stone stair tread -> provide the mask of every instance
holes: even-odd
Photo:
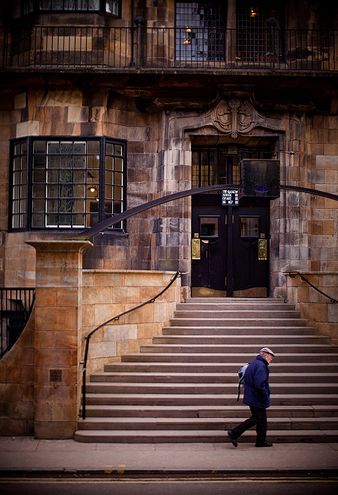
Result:
[[[241,321],[246,322],[269,321],[267,322],[273,321],[275,325],[278,322],[283,322],[291,320],[295,320],[301,322],[305,325],[306,321],[305,319],[297,318],[291,318],[287,317],[282,319],[281,317],[277,318],[275,316],[267,317],[251,318],[247,317],[243,317],[237,316],[239,317],[223,318],[212,318],[212,321],[215,322],[221,321],[225,323],[228,321]],[[205,319],[209,319],[211,318],[193,317],[184,317],[175,316],[169,321],[182,321],[188,319],[191,323],[200,321]]]
[[[235,407],[238,410],[242,410],[248,412],[248,406],[238,403],[234,404],[236,405],[224,405],[220,406],[204,405],[199,408],[194,405],[180,405],[176,406],[164,405],[146,405],[142,406],[138,405],[102,405],[96,406],[90,405],[86,406],[88,410],[96,408],[104,409],[133,410],[137,411],[142,410],[176,410],[178,409],[190,411],[191,410],[200,412],[201,411],[211,411],[218,410],[233,411]],[[269,412],[277,410],[290,410],[290,412],[299,411],[304,411],[313,410],[313,412],[329,409],[338,411],[338,405],[332,405],[328,406],[322,405],[280,405],[276,406],[272,405],[269,409]]]
[[[240,356],[247,357],[252,359],[255,357],[254,356],[251,351],[250,353],[246,352],[236,352],[232,353],[209,353],[209,354],[209,355],[214,356],[215,354],[227,356]],[[305,353],[282,352],[278,354],[278,357],[297,356],[301,355],[304,356],[310,356],[317,355],[317,353],[316,353]],[[181,353],[188,356],[193,355],[203,356],[208,353],[193,353],[189,352],[190,353]],[[176,353],[152,353],[155,355],[165,355],[169,354],[176,355]],[[136,353],[131,353],[127,355],[130,356],[139,356],[140,358],[140,354]],[[323,357],[327,356],[329,354],[327,353],[318,353],[319,354]],[[329,353],[330,357],[331,356],[333,355],[338,357],[338,353]]]
[[[318,333],[316,334],[316,327],[309,325],[295,325],[294,328],[298,330],[302,329],[311,330],[314,334],[314,335],[318,335]],[[174,328],[180,329],[185,328],[189,328],[189,329],[193,328],[193,325],[188,325],[185,327],[182,325],[166,325],[162,328],[171,330]],[[217,325],[217,329],[223,328],[227,331],[237,331],[239,326],[224,325],[224,327]],[[271,327],[264,327],[264,330],[271,328],[272,331],[276,332],[276,330],[284,330],[282,329],[288,330],[290,329],[289,325],[285,326],[286,327],[280,326],[277,328],[272,324]],[[215,329],[215,326],[210,324],[203,325],[199,325],[198,328],[200,330],[204,328],[210,328]],[[249,326],[250,330],[263,330],[263,328],[257,324],[257,326]],[[257,321],[257,318],[251,318],[256,321]],[[247,321],[247,318],[244,318],[244,321]],[[223,317],[218,319],[223,320]],[[245,328],[247,327],[244,325],[242,326]],[[188,318],[183,318],[186,319]]]
[[[221,383],[216,384],[212,383],[203,384],[195,383],[190,384],[178,382],[169,383],[157,383],[155,384],[146,382],[134,384],[135,383],[117,382],[103,382],[93,382],[87,385],[91,387],[99,386],[103,388],[116,387],[124,387],[125,389],[139,387],[140,389],[140,393],[144,393],[142,389],[151,388],[153,387],[167,389],[176,387],[177,389],[184,388],[192,387],[196,388],[201,387],[205,387],[207,386],[210,390],[214,389],[225,388],[229,388],[233,389],[236,384],[231,382]],[[305,383],[307,382],[297,383],[282,382],[273,384],[274,389],[285,387],[293,387],[297,388],[301,387],[305,388],[309,388],[318,386],[323,388],[328,387],[332,388],[334,385],[331,383],[321,382],[317,382]],[[338,394],[338,388],[337,391]]]
[[[139,397],[152,399],[150,398],[166,398],[169,396],[166,394],[158,394],[152,393],[146,394],[142,392],[141,394],[128,393],[124,394],[118,393],[86,393],[87,398],[109,398],[107,397],[124,398],[128,397],[131,398],[139,398]],[[229,394],[193,394],[183,393],[181,394],[170,394],[170,399],[191,398],[209,399],[218,398],[216,399],[225,398],[232,399],[237,396],[237,393]],[[338,399],[338,390],[336,394],[301,394],[302,398],[334,398]],[[300,394],[298,393],[296,394],[274,394],[273,396],[276,400],[282,398],[299,398]]]
[[[151,437],[161,436],[176,437],[182,436],[182,430],[123,430],[115,431],[113,430],[108,433],[109,436],[113,436],[120,437],[122,433],[125,436],[133,436],[137,435],[142,436],[146,436],[151,435]],[[274,430],[273,432],[269,432],[269,436],[284,436],[297,435],[301,436],[305,434],[310,437],[321,437],[324,435],[333,437],[337,437],[338,433],[337,430]],[[225,431],[217,430],[184,430],[184,435],[193,437],[213,436],[219,436],[227,440]],[[77,430],[76,435],[100,436],[103,437],[107,436],[107,431],[103,430]],[[256,436],[256,432],[251,430],[246,430],[245,436],[255,438]],[[240,438],[244,441],[244,435]]]
[[[297,326],[299,327],[271,327],[265,326],[258,329],[251,327],[244,327],[238,326],[237,329],[236,336],[244,338],[244,336],[254,338],[258,330],[264,332],[260,337],[266,339],[275,336],[288,338],[290,336],[300,337],[300,335],[305,338],[313,336],[313,331],[307,327]],[[181,325],[183,326],[164,327],[162,336],[167,337],[181,336],[194,337],[210,337],[210,338],[218,336],[223,337],[233,336],[232,332],[236,327],[231,328],[231,334],[226,327],[207,327],[203,326],[195,327],[188,327]],[[279,333],[275,333],[277,329]]]
[[[177,344],[173,343],[156,343],[154,344],[141,345],[141,351],[144,349],[155,349],[164,347],[175,350],[177,349],[194,348],[198,349],[219,348],[232,349],[233,347],[246,349],[252,345],[253,351],[257,353],[257,344],[216,344],[212,343],[206,344],[187,344],[181,343]],[[298,344],[292,343],[286,344],[274,344],[274,350],[285,349],[286,346],[290,347],[294,350],[299,352],[299,350],[311,348],[315,347],[317,349],[323,350],[328,350],[332,349],[338,352],[338,346],[334,346],[330,344],[305,344],[307,343]],[[277,350],[276,353],[277,356]]]
[[[156,335],[155,339],[166,339],[173,338],[182,340],[197,337],[200,339],[208,339],[213,338],[217,340],[220,339],[243,339],[242,336],[235,333],[231,334],[228,333],[224,335],[217,334],[213,335],[209,333],[204,335],[200,333],[197,335],[169,335]],[[315,334],[311,335],[292,335],[278,334],[274,333],[269,336],[270,339],[286,339],[290,340],[299,339],[305,339],[310,338],[315,340],[328,339],[330,338],[328,336]],[[259,335],[258,333],[254,335],[247,335],[246,338],[256,341],[259,339],[265,339],[267,338],[266,334]]]
[[[92,374],[91,377],[105,377],[103,376],[112,377],[143,377],[145,374],[150,377],[166,377],[171,376],[179,378],[180,377],[215,377],[213,378],[222,377],[226,378],[233,377],[237,377],[237,370],[231,373],[224,373],[220,372],[216,373],[209,373],[187,372],[188,373],[174,372],[174,369],[172,373],[164,372],[135,372],[131,371],[121,372],[112,372],[108,371],[104,372],[97,372]],[[300,373],[297,372],[293,373],[278,373],[278,375],[289,377],[300,376],[305,378],[309,376],[316,377],[329,377],[333,376],[338,378],[338,373],[332,373],[322,372],[318,373],[314,372],[308,373]],[[274,376],[275,372],[271,370],[270,379]]]
[[[156,372],[171,373],[169,374],[181,373],[183,369],[190,372],[198,369],[199,373],[205,374],[217,370],[222,374],[228,372],[236,374],[241,364],[240,362],[225,363],[201,362],[186,363],[178,362],[173,363],[169,362],[153,361],[148,361],[141,362],[131,361],[124,361],[120,363],[116,363],[105,366],[107,372],[111,371],[112,372],[117,369],[129,372],[137,370],[142,370],[143,373],[149,373],[149,370],[156,369]],[[295,362],[289,363],[274,363],[271,373],[271,377],[275,374],[284,372],[289,369],[298,374],[298,370],[311,373],[315,370],[322,370],[324,365],[320,362],[304,362],[299,363]],[[338,363],[330,362],[332,363],[326,363],[326,368],[329,367],[338,372]]]
[[[228,423],[232,422],[237,423],[240,418],[233,416],[235,417],[221,417],[213,418],[207,417],[183,418],[167,417],[153,418],[155,417],[143,418],[138,417],[122,418],[115,417],[111,418],[89,417],[84,420],[80,420],[80,423],[88,422],[89,423],[120,423],[130,424],[135,423],[161,423],[165,424],[170,423],[196,423],[196,424],[208,422],[209,423],[222,423],[225,421]],[[269,417],[269,423],[288,422],[319,422],[338,423],[338,417],[296,417],[286,416],[281,418]]]
[[[195,370],[197,366],[199,370],[204,367],[211,368],[211,367],[218,368],[221,366],[229,368],[229,367],[233,367],[235,373],[238,369],[238,362],[216,363],[192,362],[194,363],[175,363],[175,365],[170,365],[173,373],[179,367],[189,367]],[[294,369],[299,368],[304,368],[305,365],[316,367],[323,369],[323,363],[313,362],[291,363],[276,363],[276,362],[272,364],[273,370],[271,366],[271,373],[275,372],[275,370],[281,368],[289,366],[291,364]],[[114,362],[105,366],[110,367],[121,366],[126,367],[134,367],[135,365],[146,366],[150,366],[153,364],[157,367],[166,367],[169,365],[166,363],[159,363],[155,362],[153,363],[149,362],[145,363],[141,362],[140,363],[130,362]],[[253,358],[252,354],[249,355]]]

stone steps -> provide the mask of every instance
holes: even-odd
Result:
[[[229,429],[238,423],[238,417],[200,418],[105,418],[89,418],[85,421],[80,421],[79,426],[79,430],[126,430],[130,431],[143,429],[148,430],[182,430],[182,426],[188,430],[222,430]],[[322,418],[297,417],[295,418],[283,417],[285,418],[269,418],[269,430],[298,430],[305,429],[309,430],[318,429],[331,429],[336,428],[338,431],[338,417]]]
[[[231,394],[235,389],[234,383],[224,383],[220,384],[210,383],[203,384],[197,383],[148,383],[104,382],[95,382],[87,385],[87,390],[88,394],[140,394],[144,395],[149,394],[165,394],[169,395],[174,394],[196,394],[200,395],[205,394],[210,394],[214,395],[219,394]],[[275,394],[334,394],[336,393],[338,399],[338,390],[335,382],[309,383],[289,383],[274,383],[273,389]]]
[[[165,363],[159,362],[127,362],[107,364],[104,368],[106,372],[119,372],[124,371],[129,372],[133,371],[145,373],[152,372],[172,373],[173,374],[185,372],[195,373],[198,369],[198,373],[210,373],[214,372],[223,373],[232,373],[237,377],[238,362],[229,361],[225,363],[210,362],[212,363],[196,363],[175,363],[174,368],[170,362]],[[307,362],[279,363],[275,361],[273,364],[274,373],[294,372],[298,373],[303,372],[303,373],[320,372],[323,370],[323,362],[315,362],[311,363]],[[325,371],[331,373],[338,373],[338,362],[325,363]]]
[[[179,335],[157,336],[152,339],[154,344],[216,344],[241,344],[243,341],[243,336],[239,335],[206,335],[202,334],[197,336],[189,335]],[[329,344],[331,340],[327,337],[318,335],[288,335],[288,341],[289,345],[303,344]],[[265,345],[267,337],[267,335],[246,335],[245,340],[247,345],[251,344],[256,346]],[[275,347],[277,345],[281,344],[285,350],[285,335],[268,335],[270,345]]]
[[[230,405],[235,403],[237,394],[196,394],[156,394],[134,393],[136,394],[100,393],[87,393],[87,403],[91,405],[105,404],[126,405],[192,405],[196,406],[215,405]],[[273,399],[273,403],[277,405],[317,405],[338,404],[338,393],[326,394],[301,394],[298,393],[294,394],[274,394]]]
[[[198,384],[208,383],[213,384],[217,383],[228,384],[237,384],[238,380],[237,373],[172,373],[172,374],[157,372],[149,372],[145,373],[139,372],[119,372],[105,372],[92,374],[90,378],[90,382],[111,382],[144,383],[200,383]],[[332,382],[336,384],[338,381],[338,373],[273,373],[270,378],[270,383],[290,382],[293,383],[304,383],[308,382],[313,383]]]
[[[306,326],[306,320],[298,318],[273,318],[275,317],[267,318],[248,318],[242,319],[234,317],[223,318],[219,317],[217,318],[210,316],[209,318],[187,317],[174,317],[172,320],[174,326],[204,326],[207,322],[211,322],[214,327],[220,326],[231,327],[242,326],[245,320],[245,326],[253,326],[258,327],[271,326],[275,327],[282,326]]]
[[[125,430],[116,431],[94,430],[77,430],[75,436],[75,440],[82,442],[87,442],[104,443],[108,442],[115,443],[216,443],[227,441],[225,431],[195,430],[152,430],[150,435],[148,430],[135,430],[131,431]],[[338,430],[324,430],[316,429],[314,430],[276,430],[269,433],[269,439],[276,443],[289,443],[291,437],[294,442],[318,442],[322,443],[327,442],[338,442]],[[241,443],[255,442],[255,431],[248,431],[240,439]]]
[[[183,362],[208,363],[213,362],[224,363],[230,360],[238,366],[239,364],[249,362],[253,357],[252,353],[209,353],[205,352],[193,353],[171,353],[149,353],[131,354],[122,356],[122,362],[131,362],[135,361],[140,362],[167,362],[176,363]],[[290,363],[303,361],[306,362],[327,362],[338,363],[338,353],[319,353],[280,353],[278,356],[278,360],[283,363]]]
[[[232,404],[228,406],[224,405],[218,406],[205,405],[200,407],[196,406],[177,405],[173,406],[129,405],[87,405],[87,417],[116,417],[121,417],[126,418],[130,417],[139,418],[204,418],[246,418],[248,415],[248,408],[239,401],[235,408]],[[283,405],[274,405],[269,408],[269,418],[282,418],[286,417],[291,418],[326,418],[338,416],[338,406],[329,405],[293,405],[289,406]]]
[[[230,353],[255,353],[259,344],[254,345],[252,344],[210,344],[175,344],[164,344],[142,345],[139,350],[143,353],[169,353],[173,354],[178,353]],[[297,344],[291,343],[287,346],[287,354],[294,353],[300,354],[307,353],[334,353],[338,356],[338,347],[327,344],[312,344],[302,343]],[[285,343],[283,344],[274,344],[274,352],[279,356],[285,353]]]
[[[253,310],[224,309],[220,310],[218,309],[208,310],[194,309],[192,310],[187,310],[175,311],[174,316],[174,322],[176,318],[207,319],[228,319],[233,318],[237,319],[239,315],[242,318],[256,318],[260,319],[265,318],[270,320],[273,319],[279,319],[300,318],[299,312],[290,310],[286,311],[265,309],[267,310]]]
[[[172,326],[163,328],[162,333],[164,336],[171,335],[177,336],[184,335],[194,335],[198,336],[209,335],[213,336],[217,335],[224,336],[236,334],[237,335],[254,337],[256,334],[261,336],[263,335],[267,336],[276,335],[276,327],[272,325],[263,327],[261,326],[245,326],[243,320],[241,324],[235,327],[231,326],[222,326],[214,327],[209,325],[205,325],[196,327],[188,326]],[[278,327],[278,335],[282,334],[286,336],[289,335],[301,335],[308,336],[312,335],[317,330],[313,327],[307,326],[290,326],[286,327]]]
[[[197,298],[178,305],[169,325],[164,327],[161,336],[154,337],[151,344],[141,346],[140,352],[122,356],[121,361],[106,365],[103,372],[92,373],[87,382],[86,419],[79,421],[75,439],[82,442],[154,443],[169,442],[228,442],[224,429],[230,428],[249,415],[249,410],[241,401],[237,402],[237,371],[241,365],[252,360],[261,346],[270,346],[277,354],[270,367],[270,381],[272,392],[272,405],[269,409],[269,439],[274,442],[338,442],[338,346],[332,346],[329,338],[321,335],[289,305],[278,300],[257,299]],[[244,434],[240,441],[254,443],[256,434],[254,429]]]
[[[167,418],[221,418],[225,419],[230,417],[245,418],[248,416],[248,408],[239,401],[236,405],[222,406],[205,405],[200,407],[183,405],[168,406],[148,405],[143,406],[137,405],[87,405],[87,417],[119,417],[126,418],[130,417],[139,418],[157,418],[162,417]],[[319,418],[338,417],[338,405],[293,405],[289,406],[285,405],[274,405],[269,408],[269,418],[281,418],[286,417],[290,418],[297,417]]]

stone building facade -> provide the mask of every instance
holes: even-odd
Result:
[[[337,201],[333,198],[283,188],[278,197],[271,197],[263,187],[250,196],[240,196],[245,161],[278,162],[281,185],[315,190],[338,195],[338,8],[324,8],[319,1],[256,2],[254,7],[246,0],[222,2],[181,2],[172,0],[88,1],[15,0],[1,7],[0,44],[2,49],[0,119],[0,284],[4,287],[36,287],[36,241],[89,238],[93,246],[83,252],[83,267],[87,270],[115,270],[183,272],[181,297],[200,295],[279,297],[295,302],[309,318],[317,322],[321,330],[338,340],[338,317],[336,307],[297,276],[292,278],[287,273],[298,272],[331,297],[337,299],[338,248]],[[239,205],[222,205],[222,190],[185,196],[175,201],[163,203],[91,236],[91,229],[111,216],[173,193],[217,184],[240,193]],[[258,245],[263,249],[260,259]]]

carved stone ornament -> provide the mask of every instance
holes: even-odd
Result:
[[[222,100],[212,111],[211,117],[214,125],[218,130],[226,134],[230,134],[232,138],[236,138],[249,132],[256,127],[261,127],[276,130],[281,129],[276,120],[267,118],[259,114],[248,100],[232,99],[228,100]]]

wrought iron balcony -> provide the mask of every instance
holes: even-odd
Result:
[[[89,71],[131,71],[140,70],[156,72],[181,71],[192,71],[196,72],[211,71],[229,72],[234,71],[289,71],[333,72],[338,70],[338,30],[331,31],[307,30],[281,30],[273,28],[264,30],[244,31],[228,30],[212,28],[194,28],[146,27],[141,25],[136,27],[106,27],[34,26],[5,32],[3,36],[2,71],[38,70],[49,71]]]

